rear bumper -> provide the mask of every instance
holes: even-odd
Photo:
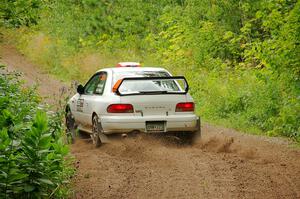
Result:
[[[200,118],[195,115],[174,115],[172,116],[125,116],[127,117],[121,116],[104,116],[99,119],[102,125],[103,130],[105,134],[124,133],[128,133],[134,131],[138,131],[147,133],[146,126],[147,121],[165,121],[165,132],[191,131],[190,132],[198,131],[200,127]]]

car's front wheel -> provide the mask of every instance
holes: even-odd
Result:
[[[68,107],[66,110],[65,119],[66,127],[66,131],[67,143],[71,143],[73,144],[75,140],[76,132],[76,127],[75,120],[72,113],[71,112],[71,111]]]
[[[102,143],[100,139],[100,135],[101,131],[102,130],[101,125],[98,120],[98,116],[96,115],[94,115],[92,119],[92,132],[91,136],[93,143],[95,146],[96,147],[100,147]]]

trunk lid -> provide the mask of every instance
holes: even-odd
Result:
[[[165,95],[139,95],[121,96],[121,103],[128,104],[132,104],[134,108],[134,111],[135,115],[147,116],[156,115],[174,115],[176,106],[179,102],[186,102],[187,100],[186,95],[174,95],[169,94]]]

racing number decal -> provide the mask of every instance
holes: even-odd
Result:
[[[77,111],[79,112],[83,112],[83,109],[84,99],[78,99],[77,104]]]

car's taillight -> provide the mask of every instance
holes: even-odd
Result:
[[[133,113],[133,106],[130,104],[112,104],[107,107],[107,112],[110,113]]]
[[[185,102],[181,103],[178,103],[176,106],[176,112],[193,112],[194,110],[194,103],[192,102]]]

